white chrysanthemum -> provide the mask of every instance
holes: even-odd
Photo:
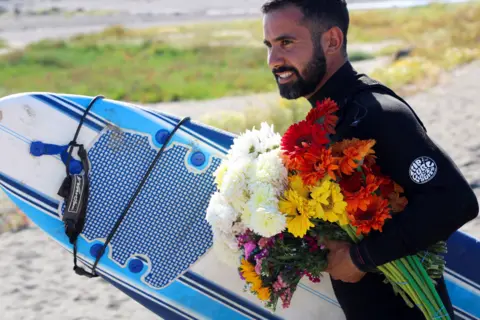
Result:
[[[243,133],[234,139],[233,143],[230,149],[229,148],[228,156],[231,161],[235,161],[239,159],[245,159],[243,158],[253,159],[257,156],[260,149],[260,138],[258,130],[252,129],[254,130],[247,130]]]
[[[282,193],[283,189],[288,183],[288,171],[283,162],[280,156],[281,154],[281,149],[276,149],[266,153],[260,154],[255,164],[255,176],[252,180],[259,182],[273,185],[276,190],[278,194]]]
[[[234,203],[232,202],[244,201],[247,194],[247,177],[249,169],[252,164],[251,160],[245,159],[241,159],[234,162],[230,162],[228,169],[223,178],[222,187],[222,192],[229,202]]]
[[[238,215],[234,208],[230,205],[225,197],[219,192],[215,192],[210,199],[210,201],[206,211],[206,219],[209,224],[215,228],[227,232],[231,229],[233,224],[237,219]]]
[[[252,185],[250,190],[251,194],[249,201],[247,203],[248,209],[249,207],[250,212],[254,212],[260,207],[277,207],[278,203],[278,199],[276,194],[276,190],[271,184],[261,183],[256,184]]]
[[[280,134],[275,132],[274,130],[274,126],[273,125],[269,126],[266,122],[262,122],[261,124],[260,133],[260,152],[263,153],[273,149],[279,147],[281,142],[281,136]]]
[[[243,210],[241,216],[241,220],[246,227],[251,228],[250,222],[251,220],[252,212],[249,207],[250,206],[246,205]]]
[[[273,207],[265,207],[267,208],[259,207],[252,215],[250,221],[250,225],[254,232],[264,237],[271,237],[285,230],[286,226],[286,216],[279,212],[277,208]]]
[[[219,190],[222,190],[222,186],[224,177],[227,171],[228,171],[229,163],[227,159],[223,159],[221,163],[217,168],[213,174],[215,178],[215,182]]]

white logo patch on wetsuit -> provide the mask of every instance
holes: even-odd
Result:
[[[409,169],[409,173],[410,177],[415,183],[419,184],[423,184],[431,180],[436,174],[438,169],[436,164],[434,160],[426,156],[422,156],[414,160],[411,164]]]

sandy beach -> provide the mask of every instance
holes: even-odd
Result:
[[[112,286],[101,279],[85,279],[74,274],[70,255],[33,225],[15,232],[2,233],[0,220],[0,320],[41,320],[45,319],[88,320],[158,319],[158,317]],[[118,1],[81,1],[81,11],[113,11],[101,16],[76,15],[72,18],[63,14],[53,15],[27,14],[54,7],[66,12],[79,10],[79,3],[71,1],[8,1],[0,2],[6,13],[0,16],[0,38],[6,39],[12,46],[18,46],[50,36],[68,36],[78,32],[89,32],[104,28],[106,24],[121,23],[132,26],[143,26],[151,24],[167,23],[181,19],[192,21],[208,18],[221,19],[255,16],[262,0],[239,1],[235,10],[224,0],[194,1],[184,6],[173,0],[155,1],[153,6],[151,1]],[[462,171],[480,199],[480,141],[477,136],[480,131],[480,109],[474,97],[479,93],[478,76],[480,72],[480,60],[461,67],[444,77],[440,84],[426,91],[406,98],[426,125],[430,136],[445,149]],[[155,108],[180,115],[189,115],[196,119],[214,110],[237,110],[254,105],[263,99],[277,99],[279,95],[275,92],[266,94],[198,102],[181,102],[150,105]],[[15,207],[0,190],[0,219],[15,211]],[[480,219],[476,219],[465,226],[462,230],[480,239]],[[357,64],[362,71],[371,70],[372,66],[365,64]],[[16,6],[23,12],[17,17],[13,13]],[[20,225],[22,221],[11,221]]]

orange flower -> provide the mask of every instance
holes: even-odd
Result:
[[[339,109],[339,108],[335,101],[331,100],[330,98],[325,98],[322,102],[316,101],[316,107],[311,109],[307,115],[306,120],[311,123],[317,123],[321,125],[323,130],[331,134],[335,134],[335,127],[338,120],[338,117],[333,114]]]
[[[375,144],[375,140],[360,140],[356,138],[351,139],[346,139],[340,142],[336,143],[332,146],[333,155],[337,157],[341,157],[339,164],[340,172],[346,175],[351,175],[362,163],[367,156],[374,154],[374,150],[372,149]]]
[[[357,227],[357,234],[363,234],[367,235],[372,229],[381,231],[385,220],[391,218],[388,200],[376,195],[368,196],[368,201],[369,203],[365,211],[358,208],[356,212],[348,214],[351,222],[353,226]]]
[[[336,178],[334,171],[338,169],[337,159],[332,156],[332,150],[322,146],[314,145],[309,148],[309,150],[305,153],[304,158],[305,162],[303,167],[299,169],[301,171],[300,175],[306,185],[314,185],[318,181],[320,181],[327,173],[334,181]]]

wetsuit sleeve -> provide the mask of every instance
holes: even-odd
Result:
[[[382,173],[390,177],[404,188],[408,203],[404,211],[394,214],[393,218],[386,221],[382,232],[373,232],[360,243],[351,247],[352,260],[361,270],[365,271],[399,258],[416,253],[439,241],[444,240],[466,223],[477,216],[479,209],[475,194],[452,160],[441,148],[432,141],[409,108],[399,101],[389,96],[381,96],[377,101],[371,102],[382,105],[378,111],[367,117],[359,129],[364,137],[370,137],[376,140],[375,150]]]

